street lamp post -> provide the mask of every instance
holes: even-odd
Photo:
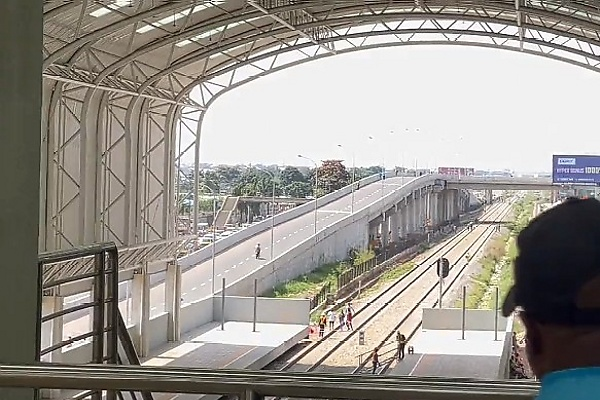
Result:
[[[270,259],[273,260],[274,258],[274,246],[275,242],[274,238],[275,204],[276,185],[275,174],[270,171],[266,169],[259,169],[271,176],[272,182],[272,192],[271,209],[272,207],[271,214],[272,212],[271,221],[271,238],[270,255]]]
[[[352,153],[352,166],[351,187],[351,214],[354,214],[355,192],[355,173],[356,169],[355,164],[355,154],[353,150]],[[343,149],[345,148],[340,144],[337,146]]]
[[[381,172],[382,192],[382,199],[384,195],[385,183],[385,156],[383,152],[381,152],[382,158]],[[374,143],[375,141],[375,137],[371,136],[368,136],[368,139],[373,141]]]
[[[313,163],[315,167],[315,182],[314,195],[315,199],[314,214],[314,232],[315,236],[317,234],[318,208],[318,200],[317,196],[318,192],[318,165],[315,161],[310,158],[306,157],[302,155],[298,155],[299,158],[302,158],[307,160]]]

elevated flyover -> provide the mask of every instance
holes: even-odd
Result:
[[[407,221],[403,228],[414,231],[418,228],[419,216],[427,212],[423,206],[428,194],[433,194],[437,180],[433,175],[417,177],[392,177],[381,181],[378,176],[366,178],[354,184],[354,213],[350,212],[353,187],[349,186],[318,199],[316,214],[314,201],[294,208],[276,216],[273,236],[275,247],[271,249],[271,220],[268,219],[216,242],[214,247],[215,257],[212,257],[213,247],[209,246],[180,259],[176,265],[169,265],[166,271],[158,264],[148,265],[143,268],[121,270],[119,276],[120,281],[129,281],[127,291],[133,294],[121,298],[120,309],[126,310],[127,320],[142,327],[134,331],[135,342],[152,346],[162,343],[169,326],[181,326],[191,329],[195,328],[194,322],[199,320],[193,311],[198,301],[220,291],[225,278],[227,295],[247,295],[253,293],[253,281],[258,278],[261,293],[312,269],[317,265],[346,258],[350,248],[366,248],[370,223],[383,215],[388,222],[395,215]],[[456,199],[451,194],[452,190],[435,193],[430,201],[432,214],[436,209],[441,219],[450,219],[459,209],[453,209]],[[74,336],[85,331],[89,325],[89,317],[65,319],[64,337]],[[84,291],[90,287],[65,284],[60,288],[63,296]],[[264,250],[261,259],[254,258],[254,247],[260,242]],[[173,304],[180,304],[181,311],[173,312]],[[135,335],[146,335],[151,337],[143,341]],[[150,346],[140,351],[148,355]]]
[[[459,189],[482,190],[490,189],[493,190],[557,190],[562,186],[553,184],[551,178],[519,177],[493,177],[471,176],[439,175],[439,178],[445,180],[449,189]]]

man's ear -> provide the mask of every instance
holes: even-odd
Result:
[[[525,327],[526,331],[526,335],[527,347],[528,351],[532,356],[539,355],[543,350],[543,346],[541,338],[541,334],[539,324],[533,320],[525,313],[521,313],[520,317]]]

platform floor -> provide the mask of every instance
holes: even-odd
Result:
[[[243,369],[258,370],[267,365],[308,335],[308,327],[304,325],[280,324],[269,324],[261,323],[257,324],[257,332],[252,332],[252,323],[231,321],[225,323],[225,331],[221,330],[221,323],[215,322],[203,326],[182,336],[181,341],[177,343],[169,343],[153,351],[154,356],[142,359],[142,365],[151,366],[165,366],[223,369]],[[164,394],[154,394],[155,400],[196,400],[200,398],[204,400],[216,399],[218,396],[212,396]]]
[[[488,379],[497,379],[503,349],[505,332],[498,332],[498,341],[494,341],[494,332],[484,331],[465,331],[465,340],[462,340],[461,331],[445,330],[421,331],[410,343],[414,348],[414,354],[406,356],[404,360],[400,361],[389,371],[389,375],[435,377],[458,377]]]

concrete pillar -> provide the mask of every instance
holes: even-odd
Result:
[[[43,1],[1,0],[0,5],[0,44],[3,60],[0,64],[0,119],[2,126],[0,153],[0,181],[2,185],[0,199],[0,271],[5,279],[0,279],[0,317],[3,327],[0,334],[0,364],[34,364],[37,360],[39,346],[38,337],[40,328],[38,324],[41,290],[38,286],[38,247],[40,196],[40,135],[42,103],[41,83],[43,7]],[[18,389],[0,388],[0,399],[31,400],[35,397],[34,389]]]
[[[460,190],[456,190],[454,194],[455,194],[454,203],[454,213],[452,216],[453,219],[458,218],[458,217],[461,213],[462,207],[461,208],[462,200],[462,194]]]
[[[487,189],[485,193],[487,203],[490,204],[492,204],[493,198],[493,193],[491,189]]]
[[[394,242],[398,241],[399,233],[399,218],[400,210],[398,210],[390,216],[390,228],[391,236],[390,241]]]
[[[438,193],[432,193],[431,196],[431,200],[432,200],[431,204],[432,212],[432,222],[433,226],[438,226],[441,220],[439,205],[440,199],[440,194]]]
[[[140,357],[146,357],[149,353],[149,341],[147,335],[149,329],[150,305],[150,293],[149,276],[145,271],[140,269],[133,277],[132,288],[132,321],[135,327],[134,331],[133,340]]]
[[[59,343],[63,340],[63,316],[59,316],[42,324],[41,333],[41,349],[44,349]],[[63,308],[63,304],[64,298],[60,296],[43,296],[42,301],[42,316],[46,316],[61,311]],[[42,361],[47,362],[61,362],[62,354],[62,349],[58,349],[46,355],[42,356]]]
[[[387,212],[383,212],[380,224],[380,232],[382,245],[385,247],[387,245],[388,241],[388,234],[389,230],[388,217]]]
[[[411,232],[414,233],[417,231],[418,223],[418,200],[417,193],[413,190],[412,197],[411,205],[412,209],[412,217],[411,221],[412,223],[411,228]]]
[[[175,342],[180,340],[181,331],[180,326],[181,296],[181,266],[174,262],[167,264],[165,283],[165,310],[168,314],[168,330],[167,337],[169,341]]]

